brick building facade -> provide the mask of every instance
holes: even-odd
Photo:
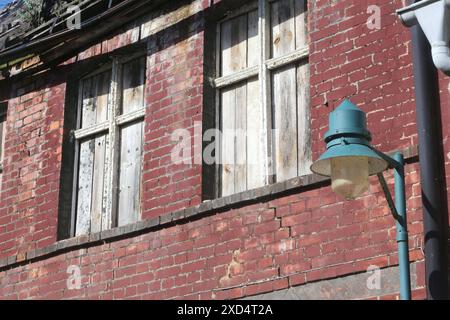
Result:
[[[425,298],[422,209],[410,33],[400,22],[394,11],[406,4],[402,0],[344,1],[307,1],[291,0],[263,1],[196,0],[170,2],[148,1],[146,9],[129,10],[121,18],[130,20],[100,35],[93,35],[80,46],[78,34],[62,45],[77,48],[61,60],[45,59],[60,47],[40,49],[40,53],[12,67],[0,82],[3,135],[0,198],[0,298],[5,299],[55,299],[78,298],[101,299],[228,299],[251,298],[340,299],[398,299],[398,264],[394,222],[378,181],[371,177],[369,192],[354,201],[341,200],[332,192],[329,180],[309,173],[308,166],[324,149],[323,136],[328,127],[328,114],[346,97],[365,111],[375,147],[385,152],[404,151],[406,159],[406,188],[413,299]],[[243,184],[237,167],[217,166],[197,161],[202,149],[195,144],[203,132],[227,121],[231,112],[222,112],[222,106],[234,106],[233,126],[243,117],[247,127],[255,124],[258,134],[239,141],[223,138],[217,154],[239,156],[242,143],[246,145],[245,166],[255,154],[263,165],[245,167]],[[440,73],[443,139],[448,182],[449,172],[449,84],[446,77]],[[192,151],[182,155],[181,163],[173,160],[172,151],[181,143],[172,136],[177,129],[190,132]],[[381,288],[368,288],[369,266],[380,267]],[[369,25],[371,4],[381,8],[380,29]],[[269,135],[263,128],[268,125],[298,136]],[[385,175],[390,186],[394,185],[391,171]],[[287,124],[292,114],[296,121]],[[263,143],[251,140],[263,137]],[[287,106],[294,105],[293,115]]]

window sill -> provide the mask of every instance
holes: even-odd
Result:
[[[40,260],[63,253],[77,249],[86,248],[145,233],[154,230],[158,230],[176,223],[204,218],[210,214],[224,211],[275,198],[279,196],[301,192],[307,189],[313,189],[317,187],[324,186],[330,183],[329,178],[320,176],[313,174],[309,174],[259,188],[212,200],[208,200],[196,206],[163,215],[159,217],[145,220],[132,224],[88,235],[84,235],[60,241],[45,247],[29,251],[24,254],[16,255],[0,259],[0,271],[28,263],[36,260]],[[402,150],[407,163],[413,163],[418,161],[418,156],[417,147],[410,147]]]

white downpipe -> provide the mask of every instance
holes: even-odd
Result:
[[[433,61],[436,67],[442,71],[447,74],[450,72],[450,51],[448,46],[444,41],[440,41],[438,42],[434,42],[432,45],[432,55]]]
[[[432,55],[433,61],[436,67],[447,75],[450,75],[450,50],[449,46],[450,38],[450,0],[424,0],[415,3],[407,7],[397,11],[404,25],[410,27],[416,24],[419,24],[424,32],[432,48]]]

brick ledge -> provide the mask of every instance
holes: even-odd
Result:
[[[51,245],[26,252],[25,254],[11,256],[6,258],[0,259],[0,271],[13,268],[17,266],[77,249],[91,247],[118,239],[130,237],[166,227],[174,224],[203,218],[212,213],[216,213],[262,201],[267,199],[286,194],[290,194],[317,187],[324,186],[330,183],[329,178],[316,175],[317,174],[308,174],[277,183],[212,200],[205,201],[198,205],[170,213],[165,214],[159,217],[148,219],[131,224],[95,233],[88,235],[84,235],[59,241]],[[413,163],[418,161],[418,148],[415,146],[401,150],[404,155],[406,163]],[[389,152],[390,155],[395,152]]]

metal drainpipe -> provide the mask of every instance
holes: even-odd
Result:
[[[417,122],[419,142],[419,152],[423,210],[425,253],[425,264],[427,295],[427,299],[431,300],[440,299],[448,299],[448,293],[447,262],[448,256],[447,246],[448,220],[447,199],[443,148],[442,143],[442,135],[438,75],[431,56],[431,47],[419,24],[411,27],[412,34],[413,56]]]

